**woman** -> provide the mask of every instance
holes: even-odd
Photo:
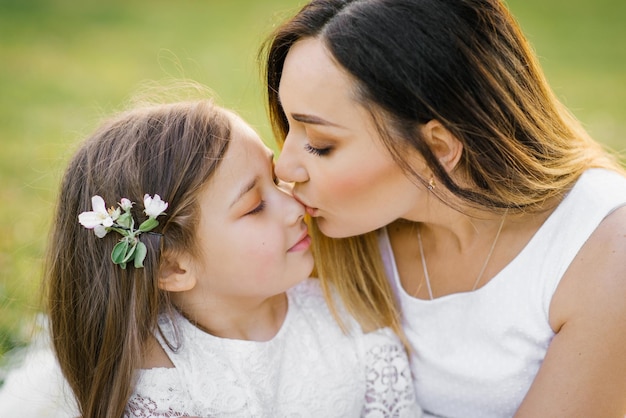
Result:
[[[591,139],[551,92],[526,39],[504,5],[496,0],[314,0],[276,30],[265,46],[269,114],[283,150],[276,164],[277,176],[294,184],[294,195],[305,204],[318,230],[315,247],[320,277],[337,287],[351,311],[369,311],[372,322],[395,323],[385,297],[393,290],[403,313],[402,324],[413,350],[412,363],[418,400],[429,415],[451,417],[624,416],[626,412],[626,229],[626,178],[618,162]]]

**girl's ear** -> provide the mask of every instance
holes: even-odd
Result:
[[[420,128],[424,139],[426,140],[431,149],[442,165],[449,173],[454,170],[462,155],[463,145],[456,137],[437,120],[433,119],[428,122]]]
[[[159,274],[158,285],[160,289],[171,292],[178,292],[187,291],[193,289],[197,283],[196,278],[191,267],[193,265],[191,257],[188,255],[163,255]]]

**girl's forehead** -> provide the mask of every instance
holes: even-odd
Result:
[[[231,111],[226,111],[230,122],[231,136],[231,141],[235,140],[242,137],[254,137],[258,138],[259,136],[256,132],[242,117],[235,113]]]
[[[264,166],[273,160],[274,153],[272,149],[266,145],[255,130],[245,121],[239,116],[233,113],[229,113],[230,125],[230,135],[227,149],[220,164],[220,169],[229,166],[238,166],[242,173],[252,170],[260,164]]]

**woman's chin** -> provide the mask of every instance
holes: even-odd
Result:
[[[319,230],[327,237],[336,239],[347,238],[364,234],[372,231],[375,229],[369,229],[357,228],[358,225],[347,225],[345,221],[344,222],[332,220],[324,217],[316,217],[315,221]]]

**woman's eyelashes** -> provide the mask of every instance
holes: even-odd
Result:
[[[324,156],[328,155],[331,151],[333,147],[329,146],[316,147],[307,142],[304,146],[305,151],[313,155],[318,156]],[[310,133],[307,129],[304,124],[298,125],[299,121],[295,126],[295,131],[297,135],[303,134],[305,140],[310,140]],[[293,131],[294,128],[290,122],[288,128],[288,132],[287,136],[289,136],[289,133]],[[287,139],[285,137],[285,142]]]
[[[304,148],[309,153],[318,156],[325,156],[329,154],[331,150],[331,147],[316,148],[309,144],[306,144]]]

